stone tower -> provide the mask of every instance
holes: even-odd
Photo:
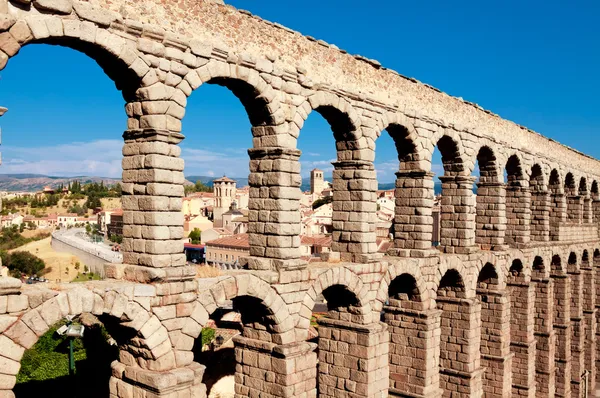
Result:
[[[222,217],[225,212],[229,211],[232,203],[236,197],[236,181],[224,176],[213,181],[214,198],[213,219],[213,223],[214,227],[223,227],[223,222]]]
[[[316,194],[320,195],[323,191],[325,187],[325,183],[324,178],[323,171],[315,168],[311,172],[310,176],[311,190],[311,194]]]

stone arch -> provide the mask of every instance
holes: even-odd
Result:
[[[497,183],[502,182],[500,178],[499,165],[498,160],[492,148],[488,144],[480,147],[479,151],[477,153],[476,159],[479,166],[480,174],[479,183]]]
[[[530,186],[532,191],[539,192],[545,192],[546,188],[545,181],[546,181],[544,173],[542,167],[537,163],[532,166],[530,174]]]
[[[577,272],[579,269],[579,264],[577,254],[574,252],[570,252],[568,257],[567,266],[567,272],[571,273],[572,272]]]
[[[437,273],[433,281],[432,280],[433,285],[432,292],[436,292],[442,284],[442,279],[451,271],[456,272],[457,273],[462,284],[461,285],[464,289],[466,297],[471,298],[475,296],[476,277],[470,278],[471,274],[464,263],[455,257],[444,258],[444,261],[440,261]],[[435,296],[431,297],[435,299]]]
[[[329,289],[333,288],[336,292],[340,293],[345,302],[334,302],[333,307],[338,308],[347,306],[352,308],[349,309],[351,322],[361,324],[368,324],[378,319],[373,318],[373,313],[370,301],[368,297],[369,286],[363,283],[361,279],[353,272],[346,268],[336,268],[322,272],[312,284],[306,293],[303,300],[301,309],[296,327],[302,329],[307,329],[310,324],[310,318],[317,298]]]
[[[112,334],[120,347],[120,362],[132,366],[138,366],[143,369],[164,370],[170,370],[175,366],[174,361],[165,360],[173,356],[173,352],[167,331],[156,316],[123,292],[113,290],[105,291],[102,296],[97,292],[78,287],[65,292],[60,293],[35,308],[30,308],[0,335],[0,348],[10,362],[20,363],[25,350],[29,349],[54,325],[68,315],[80,315],[84,313],[105,317],[111,321],[111,334],[119,330],[120,334]],[[126,346],[132,346],[132,351],[126,350]]]
[[[595,248],[593,252],[593,262],[595,266],[600,267],[600,250],[599,248]]]
[[[204,65],[194,70],[190,70],[184,79],[191,85],[192,93],[204,84],[214,84],[225,87],[231,91],[240,101],[246,110],[250,123],[255,128],[253,132],[255,137],[274,133],[258,127],[263,126],[276,126],[285,122],[284,112],[276,92],[260,75],[258,71],[239,65],[234,65],[212,59]]]
[[[190,315],[186,320],[181,332],[195,340],[199,336],[202,329],[208,321],[211,314],[230,300],[250,298],[251,304],[259,304],[260,308],[254,314],[244,308],[240,311],[243,323],[247,323],[245,316],[249,318],[253,316],[260,317],[259,323],[264,325],[271,341],[276,344],[286,344],[294,341],[294,322],[284,301],[270,285],[252,274],[244,274],[221,278],[213,285],[198,292],[198,297],[190,311]],[[267,337],[264,333],[259,336],[252,335],[248,328],[244,328],[246,337],[263,340]],[[192,346],[180,348],[191,350]]]
[[[565,177],[564,187],[565,193],[572,194],[576,194],[576,186],[575,179],[573,173],[569,172],[568,172]]]
[[[430,299],[431,299],[427,283],[422,275],[419,267],[412,266],[406,262],[396,262],[389,265],[386,273],[382,279],[378,287],[376,299],[373,303],[373,311],[381,311],[382,306],[386,303],[390,296],[389,294],[392,283],[398,278],[405,275],[409,275],[415,283],[415,288],[418,292],[418,301],[422,303],[426,307],[423,309],[427,309],[431,306]]]
[[[301,114],[298,113],[295,119],[298,130],[301,130],[306,120],[312,111],[315,111],[323,116],[331,126],[339,151],[348,148],[340,148],[340,143],[349,142],[354,142],[357,147],[353,149],[365,149],[366,140],[360,140],[361,136],[360,132],[361,122],[359,114],[347,100],[333,93],[324,91],[319,91],[308,97],[306,102],[298,108],[305,109],[305,113]],[[350,160],[352,159],[340,159],[338,155],[338,160]]]
[[[566,273],[566,269],[559,254],[553,254],[551,260],[550,269],[551,273],[556,274],[562,274]]]
[[[149,66],[149,62],[138,52],[135,43],[111,32],[102,25],[79,17],[75,11],[69,11],[75,18],[67,16],[58,16],[62,14],[43,8],[41,16],[36,8],[38,3],[33,3],[29,10],[21,9],[18,13],[18,18],[10,19],[10,23],[5,26],[5,45],[1,48],[7,59],[0,58],[0,70],[5,68],[10,58],[14,57],[23,46],[38,43],[64,46],[83,53],[96,61],[109,78],[113,80],[127,102],[133,101],[136,97],[136,92],[139,88],[144,86],[143,79],[149,74],[154,73]],[[114,21],[117,17],[99,7],[85,5],[81,6],[110,17]],[[70,8],[72,2],[66,1]]]
[[[513,185],[518,184],[524,180],[525,173],[522,165],[522,161],[518,154],[513,154],[508,158],[505,166],[505,170],[507,175],[507,185]]]
[[[381,136],[383,131],[387,131],[394,142],[397,151],[400,171],[404,171],[423,170],[424,166],[419,152],[417,148],[418,135],[412,124],[403,124],[399,122],[394,122],[386,125],[384,129],[377,134],[377,138]]]
[[[487,289],[493,287],[497,289],[500,285],[500,278],[495,266],[490,262],[486,262],[478,274],[477,283],[477,289]]]
[[[434,147],[437,147],[442,157],[442,162],[444,169],[444,176],[455,176],[462,175],[466,172],[465,161],[465,152],[459,135],[447,130],[441,133],[441,135],[434,137],[432,141],[433,147],[430,149],[429,160],[431,160],[431,155]]]
[[[537,255],[536,257],[535,255],[532,265],[532,277],[540,278],[545,277],[549,274],[548,269],[546,268],[544,260],[542,256]]]
[[[519,258],[514,258],[511,262],[508,272],[508,279],[512,282],[524,282],[528,274],[527,270],[524,265],[522,260]]]
[[[448,297],[452,297],[465,298],[467,294],[467,286],[463,277],[459,271],[455,268],[450,268],[444,273],[442,277],[437,284],[436,297],[441,296]]]
[[[584,196],[588,194],[588,187],[587,180],[585,176],[582,176],[580,179],[578,188],[578,192],[580,196]]]
[[[593,198],[597,200],[598,198],[599,193],[598,182],[595,180],[593,180],[591,186],[590,192]]]

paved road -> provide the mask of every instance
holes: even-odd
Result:
[[[112,251],[109,245],[102,242],[96,243],[91,241],[87,235],[85,229],[81,228],[72,228],[70,229],[64,229],[53,232],[53,236],[81,250],[103,259],[109,262],[116,263],[122,263],[123,259],[121,253]]]

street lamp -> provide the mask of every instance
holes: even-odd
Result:
[[[80,324],[73,324],[74,315],[69,315],[65,318],[67,319],[67,324],[60,327],[56,332],[61,336],[67,336],[69,341],[69,375],[72,377],[75,373],[75,365],[73,349],[73,342],[75,338],[82,338],[83,336],[85,327]]]

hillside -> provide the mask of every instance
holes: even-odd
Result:
[[[60,177],[30,174],[0,174],[0,191],[15,191],[34,192],[42,190],[45,186],[49,186],[55,188],[62,184],[62,185],[67,186],[69,182],[78,181],[83,184],[91,182],[99,182],[103,181],[105,185],[111,185],[120,182],[120,179],[101,177],[80,176],[70,177]]]

